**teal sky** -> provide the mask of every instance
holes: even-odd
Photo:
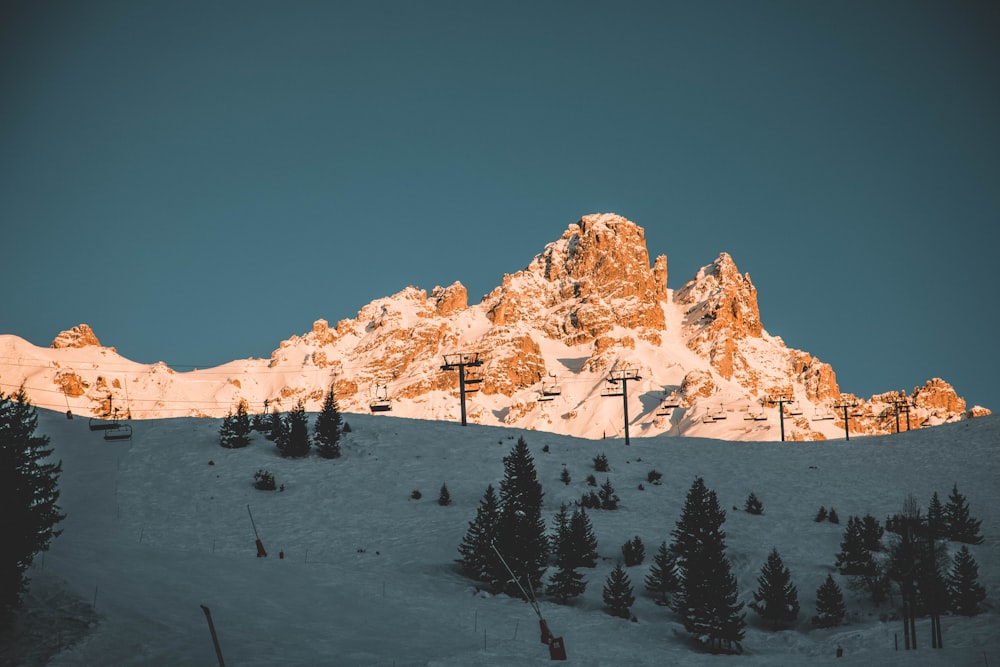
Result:
[[[6,287],[0,300],[0,330],[45,346],[62,330],[86,321],[103,342],[136,361],[203,367],[271,352],[284,338],[307,331],[314,320],[354,317],[360,306],[413,284],[426,289],[460,280],[475,302],[587,212],[617,212],[645,228],[650,255],[666,254],[674,290],[724,250],[754,279],[766,330],[833,365],[842,390],[865,396],[944,377],[971,403],[999,410],[997,227],[1000,219],[1000,6],[995,2],[376,2],[24,2],[0,4],[0,256]]]

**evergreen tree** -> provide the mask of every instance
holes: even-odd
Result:
[[[494,573],[499,566],[495,553],[492,548],[492,542],[500,516],[499,501],[492,485],[488,485],[477,511],[475,519],[469,523],[469,527],[458,549],[461,557],[458,561],[466,574],[472,578],[481,581],[491,581]]]
[[[972,518],[969,505],[964,495],[959,492],[955,483],[944,511],[944,515],[949,539],[968,544],[981,544],[984,540],[983,536],[979,533],[981,521]]]
[[[835,509],[831,507],[827,515],[827,521],[834,524],[839,524],[839,516]]]
[[[273,407],[269,417],[267,425],[267,438],[277,444],[285,442],[287,436],[286,431],[286,426],[285,421],[277,407]]]
[[[600,508],[606,510],[617,510],[618,508],[619,497],[617,496],[609,478],[606,478],[605,483],[601,485],[598,495],[600,502]]]
[[[638,565],[643,562],[645,555],[644,544],[639,536],[635,536],[634,539],[627,541],[622,545],[621,550],[626,567]]]
[[[754,600],[749,606],[757,612],[762,618],[771,622],[773,629],[777,629],[793,622],[798,618],[799,604],[797,598],[797,589],[791,582],[790,572],[785,566],[776,548],[771,552],[758,580],[759,588],[753,595]]]
[[[928,506],[927,513],[927,526],[931,536],[934,539],[947,539],[948,535],[948,528],[945,516],[945,511],[937,492],[935,491]]]
[[[564,503],[555,517],[555,532],[549,542],[554,546],[556,571],[550,578],[549,584],[545,588],[546,594],[556,598],[559,603],[565,603],[568,599],[579,596],[585,591],[586,585],[581,574],[577,572],[579,559],[576,553],[572,533],[571,520],[567,507]]]
[[[570,473],[566,467],[563,467],[560,477],[560,481],[562,481],[565,485],[569,485],[571,481]]]
[[[821,506],[818,511],[814,519],[815,522],[824,522],[827,518],[827,511],[825,507]]]
[[[538,589],[548,558],[548,543],[541,513],[543,496],[542,485],[538,482],[534,462],[527,445],[522,436],[504,461],[505,472],[499,488],[501,510],[495,542],[504,559],[525,590]],[[511,595],[521,596],[521,592],[508,573],[497,571],[497,581],[505,581],[502,590]]]
[[[327,460],[341,457],[341,448],[339,442],[341,434],[342,421],[336,401],[333,384],[332,383],[325,397],[320,413],[317,415],[314,427],[313,442],[319,455]]]
[[[283,434],[282,440],[275,440],[281,456],[288,458],[300,458],[305,456],[309,453],[310,445],[308,427],[308,420],[303,401],[300,399],[284,421]]]
[[[443,483],[439,493],[438,504],[442,506],[450,505],[451,501],[449,492],[447,487],[445,483]]]
[[[4,530],[0,544],[0,628],[5,627],[11,622],[14,611],[21,603],[21,597],[27,586],[26,571],[39,551],[47,551],[52,539],[61,533],[53,527],[65,518],[58,505],[58,478],[61,471],[61,462],[46,461],[52,452],[47,435],[34,435],[37,427],[37,411],[30,403],[22,386],[14,395],[6,396],[0,391],[0,506],[3,517]]]
[[[626,571],[620,562],[618,562],[606,581],[603,591],[603,600],[609,609],[609,613],[613,616],[627,619],[631,617],[630,608],[634,602],[633,587]]]
[[[725,512],[721,510],[715,492],[707,489],[702,478],[698,477],[694,482],[688,492],[681,516],[672,534],[674,540],[669,548],[675,557],[680,574],[681,586],[673,601],[675,611],[681,616],[686,630],[713,651],[736,648],[741,651],[740,642],[745,632],[745,615],[742,602],[738,602],[737,582],[725,553],[725,532],[721,529],[725,519]]]
[[[860,532],[864,546],[871,552],[883,551],[882,540],[884,531],[880,523],[874,516],[868,514],[860,520]]]
[[[593,460],[594,467],[595,471],[600,472],[609,472],[609,463],[607,458],[604,453],[599,453]]]
[[[871,553],[866,546],[861,521],[857,516],[851,516],[848,520],[841,545],[841,551],[837,554],[835,565],[841,574],[845,575],[866,576],[873,576],[876,572],[876,564]]]
[[[820,628],[832,627],[840,625],[846,615],[846,608],[841,590],[834,580],[832,576],[828,574],[827,579],[816,591],[816,603],[817,615],[812,619],[812,623]]]
[[[569,534],[571,559],[569,562],[575,567],[582,567],[591,568],[595,567],[598,559],[597,547],[598,543],[590,519],[583,507],[574,512],[570,520],[570,527]]]
[[[238,403],[235,414],[231,412],[224,418],[220,431],[220,446],[227,448],[242,448],[250,445],[251,422],[248,413],[248,407],[246,401],[241,399]]]
[[[669,595],[677,591],[680,584],[677,575],[677,567],[673,553],[668,548],[666,542],[662,542],[654,558],[649,574],[645,579],[645,587],[648,592],[653,595],[656,604],[664,606],[669,604]]]
[[[763,506],[761,502],[757,497],[754,492],[751,492],[746,500],[744,510],[748,513],[756,515],[761,515],[763,512]]]
[[[952,561],[952,568],[947,577],[946,582],[949,606],[950,610],[960,615],[971,616],[979,613],[979,604],[987,597],[984,587],[978,583],[978,565],[969,551],[967,546],[963,545]]]

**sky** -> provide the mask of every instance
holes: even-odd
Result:
[[[988,2],[289,2],[13,2],[0,7],[0,255],[7,288],[0,299],[0,330],[46,347],[60,331],[87,322],[101,341],[132,360],[186,369],[269,355],[282,340],[309,330],[314,320],[354,318],[363,305],[412,285],[426,289],[461,281],[474,304],[586,213],[616,212],[644,227],[650,256],[668,255],[669,287],[676,289],[725,251],[757,286],[762,320],[768,332],[834,366],[841,389],[863,396],[917,386],[941,376],[971,403],[1000,410],[996,353],[1000,180],[1000,5]]]

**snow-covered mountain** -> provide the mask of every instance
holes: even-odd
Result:
[[[253,411],[290,409],[301,399],[308,410],[317,410],[332,382],[342,412],[366,412],[374,401],[388,400],[394,415],[433,420],[458,420],[461,411],[458,369],[445,370],[447,354],[482,363],[464,368],[471,379],[466,405],[469,422],[502,425],[594,438],[624,433],[622,386],[626,387],[630,434],[636,436],[667,434],[738,440],[778,440],[783,426],[786,439],[805,440],[845,437],[845,414],[851,434],[881,434],[990,414],[984,407],[969,409],[948,383],[936,377],[907,395],[892,391],[865,399],[840,392],[833,368],[805,352],[790,348],[763,328],[750,275],[740,273],[730,255],[722,253],[678,290],[668,290],[666,256],[649,261],[643,228],[615,214],[594,214],[572,224],[522,270],[503,277],[501,284],[472,306],[460,282],[428,292],[412,286],[366,305],[356,316],[331,325],[318,319],[310,331],[281,342],[268,359],[238,360],[209,369],[177,372],[164,363],[136,364],[104,346],[84,323],[59,335],[48,348],[37,347],[14,335],[0,335],[0,381],[7,392],[23,384],[34,405],[89,415],[127,414],[138,419],[186,416],[224,416],[244,399]]]

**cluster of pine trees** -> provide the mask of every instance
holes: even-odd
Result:
[[[341,457],[340,437],[345,430],[335,397],[334,389],[332,385],[325,396],[321,410],[316,419],[310,440],[308,417],[302,399],[284,416],[275,407],[271,413],[250,418],[246,401],[241,400],[236,409],[224,418],[220,430],[220,446],[227,448],[241,448],[250,445],[252,431],[256,430],[265,433],[267,438],[273,441],[282,457],[297,458],[307,456],[313,446],[321,457],[331,459]]]
[[[3,514],[4,533],[0,539],[0,628],[5,628],[12,622],[15,611],[20,607],[27,584],[26,572],[38,552],[47,550],[52,539],[61,533],[54,526],[65,518],[58,505],[58,480],[62,463],[47,461],[52,452],[47,435],[35,435],[38,420],[36,410],[29,401],[23,387],[9,397],[0,391],[0,507]]]

